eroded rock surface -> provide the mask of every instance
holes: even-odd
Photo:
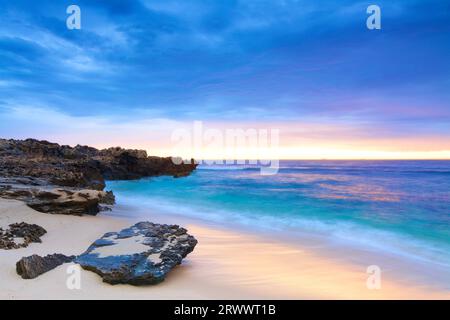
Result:
[[[28,206],[40,212],[55,214],[78,215],[80,216],[84,214],[95,215],[100,211],[100,204],[111,205],[115,203],[114,195],[110,192],[106,192],[102,191],[85,189],[59,188],[57,186],[41,184],[19,184],[30,182],[25,179],[0,178],[0,197],[4,198],[24,201]]]
[[[147,222],[140,222],[130,228],[124,229],[119,232],[111,232],[106,234],[91,245],[86,252],[76,258],[75,262],[80,264],[84,269],[92,271],[100,275],[104,282],[112,284],[124,284],[141,285],[156,284],[163,281],[168,272],[181,262],[196,246],[197,240],[186,232],[187,230],[176,225],[164,225]]]
[[[192,172],[197,166],[192,160],[188,163],[174,164],[171,158],[149,157],[144,150],[125,149],[118,147],[100,150],[91,147],[78,145],[74,147],[32,139],[22,140],[10,140],[0,139],[0,177],[26,177],[39,178],[46,181],[50,184],[67,187],[103,190],[105,186],[105,180],[121,180],[138,179],[143,177],[163,175],[171,175],[175,177],[184,176]]]
[[[169,175],[180,177],[189,175],[197,166],[192,159],[189,163],[175,164],[171,158],[148,157],[146,151],[123,149],[118,147],[101,150],[86,146],[80,146],[72,147],[33,139],[21,140],[10,140],[0,139],[0,197],[25,201],[32,208],[41,212],[76,215],[88,214],[95,215],[101,210],[109,210],[107,206],[99,206],[99,204],[112,205],[116,202],[114,196],[111,191],[103,192],[106,180],[122,180],[137,179],[150,176]]]
[[[11,249],[16,249],[26,247],[32,242],[37,243],[41,242],[40,236],[41,238],[47,231],[43,228],[35,224],[30,224],[23,222],[20,223],[10,224],[8,229],[4,230],[0,227],[0,249],[10,250]]]
[[[75,258],[75,256],[66,256],[62,254],[53,254],[42,257],[38,255],[33,255],[28,257],[24,257],[16,263],[16,272],[24,279],[32,279],[65,263],[72,262]]]

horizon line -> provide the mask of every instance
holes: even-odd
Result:
[[[446,159],[435,159],[431,158],[423,159],[412,159],[414,158],[408,159],[365,159],[354,158],[342,159],[330,159],[332,158],[322,159],[313,158],[309,159],[244,159],[233,159],[235,160],[227,159],[203,159],[200,161],[235,161],[233,162],[242,161],[247,161],[245,162],[252,161],[450,161],[450,158]],[[181,158],[183,157],[178,157],[174,156],[174,158]],[[189,158],[196,160],[195,158]],[[188,160],[187,158],[183,160]]]

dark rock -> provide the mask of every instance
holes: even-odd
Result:
[[[168,272],[181,263],[182,259],[192,252],[197,243],[196,239],[187,233],[187,230],[176,225],[164,225],[147,222],[141,222],[119,232],[111,232],[106,234],[91,245],[86,252],[76,258],[75,262],[80,264],[84,269],[92,271],[100,275],[104,282],[112,284],[121,284],[141,285],[156,284],[163,281]]]
[[[28,257],[24,257],[16,263],[16,270],[19,275],[24,279],[32,279],[65,263],[72,262],[75,258],[75,256],[66,256],[62,254],[54,254],[43,257],[37,255],[33,255]]]
[[[30,243],[33,242],[37,243],[41,243],[41,241],[40,237],[47,233],[45,229],[38,225],[34,224],[30,224],[23,222],[19,223],[9,224],[10,230],[10,232],[13,236],[18,237],[24,238],[26,242]]]
[[[176,177],[188,176],[198,165],[192,160],[188,163],[177,164],[170,158],[148,157],[146,151],[123,149],[118,147],[100,150],[91,147],[78,145],[74,147],[32,139],[22,140],[10,140],[0,139],[0,197],[25,201],[32,208],[41,212],[77,215],[87,214],[94,215],[100,211],[109,209],[98,205],[102,204],[112,206],[115,202],[114,195],[110,192],[94,194],[85,192],[86,189],[101,191],[105,186],[105,180],[122,180],[137,179],[150,176],[169,175]],[[83,193],[89,194],[82,200]],[[57,187],[65,187],[56,192]]]
[[[163,175],[184,176],[194,171],[197,165],[192,159],[189,163],[174,164],[172,158],[148,157],[146,151],[125,149],[118,147],[101,150],[85,146],[72,147],[33,139],[21,140],[10,140],[0,139],[0,176],[9,177],[37,178],[46,180],[49,184],[75,188],[85,188],[97,190],[103,190],[105,186],[104,179],[111,180],[121,180],[138,179],[143,177]]]
[[[40,237],[46,234],[46,230],[40,226],[34,224],[30,224],[23,222],[9,225],[9,229],[6,230],[0,229],[0,249],[10,250],[11,249],[16,249],[26,247],[32,242],[36,243],[40,243],[41,241]],[[23,238],[23,242],[19,243],[16,243],[15,238]]]

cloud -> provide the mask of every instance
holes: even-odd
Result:
[[[410,136],[418,131],[425,137],[436,135],[448,136],[450,129],[450,66],[448,59],[450,48],[449,4],[439,0],[378,1],[382,9],[383,29],[379,32],[368,31],[365,26],[367,1],[247,0],[214,1],[80,0],[76,2],[82,9],[82,30],[75,31],[65,28],[66,8],[72,2],[43,0],[36,2],[17,0],[4,3],[0,18],[2,25],[0,32],[0,102],[10,106],[55,110],[71,118],[64,121],[104,123],[104,119],[129,119],[131,133],[140,134],[132,128],[140,117],[185,122],[198,119],[209,121],[243,121],[256,123],[286,121],[322,123],[326,118],[353,127],[376,128],[378,134],[388,134],[392,137]],[[17,120],[16,124],[29,134],[43,130],[22,119],[26,126]]]
[[[5,125],[0,126],[0,137],[25,139],[31,137],[70,145],[83,144],[103,148],[114,146],[145,149],[152,155],[167,156],[177,155],[187,158],[194,156],[199,158],[226,158],[225,148],[209,148],[206,139],[201,150],[192,145],[180,149],[172,138],[173,133],[182,130],[194,137],[194,122],[185,120],[181,121],[155,117],[142,109],[140,119],[111,116],[73,116],[55,109],[43,107],[3,105],[0,109],[0,122]],[[375,126],[371,125],[311,118],[302,122],[290,121],[255,122],[241,121],[207,121],[202,123],[203,134],[209,130],[219,131],[225,136],[228,130],[261,130],[269,132],[274,129],[280,131],[280,144],[276,150],[278,154],[272,156],[289,159],[302,158],[310,159],[355,157],[362,158],[448,158],[450,154],[450,135],[424,134],[419,132],[400,135],[395,132],[382,132]],[[244,149],[236,151],[237,158],[243,158],[249,154],[249,150]]]
[[[4,138],[34,138],[48,140],[70,145],[83,144],[101,147],[120,146],[134,148],[158,148],[168,147],[171,131],[181,126],[181,123],[170,119],[156,118],[137,120],[118,119],[113,116],[109,117],[97,116],[72,116],[54,109],[21,105],[20,107],[14,106],[2,106],[0,114],[0,119],[3,124],[0,128],[0,136]]]

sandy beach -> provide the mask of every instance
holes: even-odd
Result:
[[[42,255],[60,253],[77,255],[84,251],[93,241],[107,232],[119,230],[138,221],[116,217],[101,212],[98,216],[86,216],[80,217],[44,214],[35,211],[18,201],[1,199],[0,204],[0,226],[22,221],[39,224],[49,232],[42,237],[42,244],[34,243],[25,248],[0,252],[0,264],[1,282],[0,299],[284,299],[449,299],[450,294],[444,291],[440,292],[423,286],[412,286],[384,277],[381,290],[369,290],[366,286],[367,273],[359,267],[318,254],[297,244],[279,241],[270,241],[254,235],[242,234],[242,232],[219,229],[189,222],[185,227],[200,241],[197,247],[181,264],[172,271],[163,283],[155,286],[135,287],[128,285],[111,286],[102,282],[100,277],[89,271],[81,270],[81,290],[71,290],[67,288],[66,283],[68,277],[67,268],[71,264],[65,264],[35,279],[23,280],[16,274],[15,264],[21,257],[36,254]]]

